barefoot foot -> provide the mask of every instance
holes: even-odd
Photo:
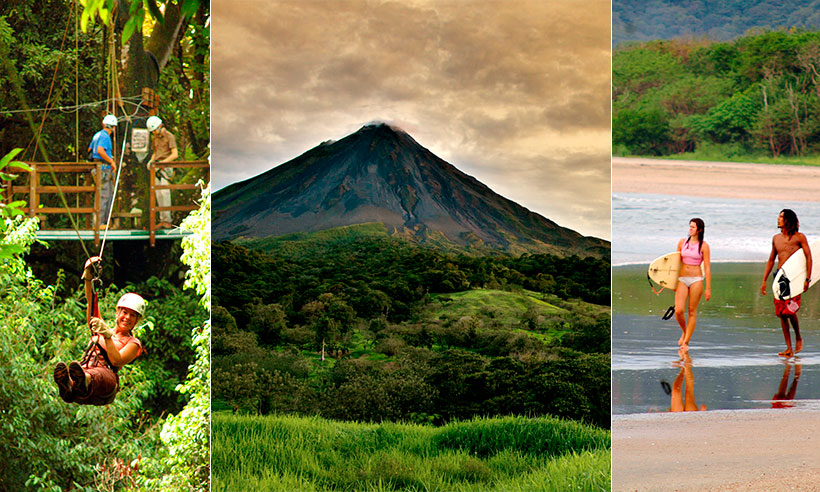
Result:
[[[789,358],[789,357],[793,357],[794,354],[791,348],[789,348],[786,350],[778,353],[779,356]]]
[[[800,340],[796,340],[794,354],[798,353],[802,350],[803,346],[803,342],[802,339],[798,339]]]

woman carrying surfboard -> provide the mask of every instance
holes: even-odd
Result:
[[[696,326],[698,305],[702,296],[708,301],[711,295],[710,247],[703,239],[705,226],[703,220],[699,218],[692,218],[689,223],[689,237],[680,240],[677,249],[681,256],[681,267],[675,292],[675,316],[683,332],[678,342],[681,351],[688,351],[691,338]],[[688,307],[688,320],[686,319],[684,311]]]

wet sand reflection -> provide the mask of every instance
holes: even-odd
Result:
[[[759,264],[717,264],[713,265],[713,300],[701,305],[695,342],[691,345],[689,359],[678,353],[676,342],[681,333],[678,324],[660,317],[672,301],[671,295],[655,296],[646,284],[646,267],[642,265],[613,268],[612,381],[612,410],[615,415],[653,412],[690,411],[705,407],[709,410],[760,409],[784,408],[820,410],[820,339],[820,295],[808,295],[800,312],[800,326],[806,345],[797,357],[785,358],[776,355],[782,350],[783,338],[779,321],[775,315],[771,297],[762,297],[758,292],[762,270]],[[672,402],[673,384],[676,380],[675,398]],[[663,380],[667,381],[665,390],[658,383]]]
[[[781,381],[778,387],[777,393],[773,396],[772,403],[772,408],[790,408],[794,407],[794,400],[799,379],[802,372],[802,364],[795,362],[794,364],[786,363]],[[794,377],[790,386],[789,383],[792,366],[794,367]]]
[[[679,351],[681,359],[674,364],[680,366],[680,370],[671,387],[670,392],[671,398],[669,412],[694,411],[699,411],[706,410],[706,405],[702,403],[699,407],[696,402],[694,394],[694,375],[692,369],[692,362],[691,357],[688,351]]]

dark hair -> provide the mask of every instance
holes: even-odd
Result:
[[[797,217],[795,212],[790,209],[783,209],[781,212],[783,216],[783,221],[786,232],[789,236],[791,236],[797,233],[799,229],[799,221]]]
[[[698,248],[699,253],[701,253],[702,246],[704,237],[705,225],[703,220],[699,218],[693,218],[688,222],[692,223],[693,221],[696,225],[698,235],[698,239],[699,243]],[[688,236],[686,242],[688,243],[690,239]]]

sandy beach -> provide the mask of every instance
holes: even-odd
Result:
[[[613,450],[612,490],[616,492],[638,491],[642,492],[763,491],[820,491],[820,410],[774,409],[770,410],[751,410],[645,414],[614,416],[612,428]]]
[[[750,199],[760,199],[820,202],[820,167],[805,166],[754,164],[688,161],[636,158],[616,158],[612,158],[612,192],[665,194]]]
[[[792,491],[820,491],[820,409],[790,409],[762,410],[712,410],[701,412],[632,414],[612,416],[613,461],[612,466],[612,490],[617,492]],[[820,167],[685,161],[631,158],[612,158],[612,193],[636,193],[666,195],[682,195],[736,199],[820,202]]]

